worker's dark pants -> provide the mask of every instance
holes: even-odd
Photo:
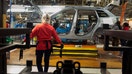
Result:
[[[36,64],[39,72],[43,72],[42,63],[42,58],[44,54],[44,72],[47,72],[49,67],[49,59],[51,54],[51,50],[36,50]]]

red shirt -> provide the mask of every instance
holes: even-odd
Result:
[[[37,46],[37,50],[47,50],[47,49],[46,45],[45,40],[52,40],[52,37],[59,43],[61,44],[62,43],[55,30],[53,27],[54,26],[49,25],[51,24],[45,23],[39,23],[41,24],[37,24],[32,30],[32,33],[30,34],[30,38],[32,38],[36,36],[38,41],[39,42]],[[48,49],[50,49],[51,45],[50,46],[50,41],[48,41]]]
[[[130,27],[124,27],[123,30],[129,30]]]

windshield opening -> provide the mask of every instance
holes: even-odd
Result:
[[[52,17],[52,24],[58,34],[64,35],[69,33],[71,29],[74,16],[75,12],[73,9],[68,9],[70,10],[65,10],[59,13]]]

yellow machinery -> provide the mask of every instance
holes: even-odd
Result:
[[[62,50],[62,56],[79,56],[92,57],[97,57],[98,55],[98,51],[96,45],[79,45],[69,44],[65,44],[63,49]],[[51,55],[59,55],[60,53],[59,54],[60,49],[58,48],[53,48],[53,54]]]

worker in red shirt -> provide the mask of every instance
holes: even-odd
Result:
[[[127,30],[125,31],[130,30],[130,27],[128,23],[126,22],[124,23],[123,24],[123,30]]]
[[[130,29],[129,23],[125,22],[124,21],[122,28],[122,30],[127,31],[131,30]],[[126,39],[121,39],[121,46],[127,46],[127,44],[128,40]],[[123,56],[123,52],[121,51],[122,52],[118,55],[122,57]]]
[[[48,72],[49,64],[49,59],[51,54],[52,48],[51,41],[53,37],[58,43],[62,45],[63,48],[63,44],[61,40],[58,36],[55,30],[51,24],[49,24],[50,20],[50,18],[48,14],[44,14],[42,17],[42,23],[36,25],[32,30],[31,35],[30,33],[30,38],[32,38],[36,36],[37,38],[38,44],[37,42],[36,53],[36,64],[39,72],[44,72]],[[41,62],[42,64],[42,58],[44,54],[44,71],[43,70]]]
[[[128,23],[126,22],[124,22],[123,25],[122,30],[125,30],[126,31],[130,30],[130,27]],[[126,46],[127,42],[127,40],[123,39],[122,38],[121,43],[122,46]]]

